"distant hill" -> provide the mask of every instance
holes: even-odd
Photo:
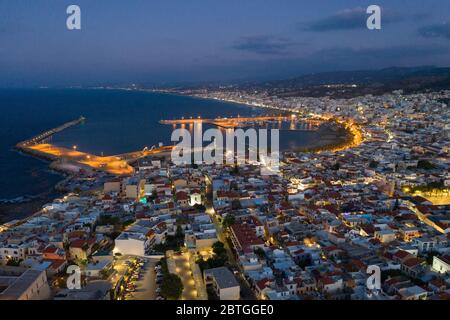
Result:
[[[269,91],[269,93],[284,96],[328,96],[345,98],[359,95],[372,94],[377,95],[396,90],[402,90],[406,93],[420,92],[428,90],[435,90],[450,89],[450,68],[427,67],[403,68],[395,67],[378,70],[342,71],[310,74],[283,80],[268,81],[250,84],[250,83],[240,86],[241,88],[262,89]]]

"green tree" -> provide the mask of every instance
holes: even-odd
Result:
[[[161,295],[165,298],[169,300],[178,300],[181,296],[182,292],[184,288],[181,280],[179,276],[174,274],[167,274],[165,275],[164,275],[161,287]]]
[[[419,160],[417,166],[418,169],[423,169],[427,170],[431,169],[435,169],[435,166],[430,162],[426,160]]]
[[[257,247],[254,251],[254,252],[257,256],[261,258],[265,257],[265,253],[263,249],[259,247]]]
[[[212,249],[214,254],[214,256],[205,260],[201,258],[199,258],[196,262],[201,270],[202,271],[206,269],[209,269],[223,266],[227,263],[228,259],[228,255],[223,242],[217,241],[212,245]]]
[[[15,258],[11,258],[7,260],[6,265],[9,266],[16,266],[16,267],[20,266],[20,263],[24,260]]]
[[[181,226],[177,226],[176,232],[175,234],[175,238],[180,239],[184,239],[184,235],[183,230]]]
[[[369,167],[375,169],[373,168],[377,168],[378,164],[378,162],[374,160],[373,160],[369,163]]]
[[[400,204],[399,203],[399,199],[397,198],[394,205],[393,210],[395,211],[399,209]]]
[[[230,214],[229,214],[223,219],[222,224],[222,226],[225,228],[227,228],[235,223],[235,216]]]
[[[223,242],[217,241],[212,246],[213,251],[217,256],[221,256],[225,254],[226,256],[226,250]]]

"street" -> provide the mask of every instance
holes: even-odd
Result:
[[[156,282],[155,266],[158,261],[157,259],[147,259],[148,261],[141,270],[142,276],[140,280],[136,281],[136,290],[133,294],[132,300],[155,300],[156,296],[156,285],[155,280]]]

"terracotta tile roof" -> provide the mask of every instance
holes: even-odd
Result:
[[[394,255],[394,257],[401,259],[403,259],[411,254],[407,252],[402,250],[398,250]]]
[[[243,250],[244,250],[254,245],[261,245],[265,243],[261,240],[261,239],[257,237],[255,230],[249,225],[245,223],[241,224],[235,224],[230,227],[232,231]]]
[[[413,267],[414,267],[421,264],[422,262],[422,260],[418,258],[413,257],[409,259],[408,259],[402,263],[404,264],[404,265],[410,268]]]

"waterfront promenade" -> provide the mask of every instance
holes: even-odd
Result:
[[[304,129],[309,131],[317,128],[324,121],[307,118],[299,118],[295,115],[285,116],[280,115],[276,116],[268,116],[246,117],[229,117],[210,119],[204,119],[200,117],[194,118],[185,118],[169,120],[160,120],[160,124],[173,125],[173,126],[180,125],[185,125],[187,124],[192,125],[198,123],[212,124],[220,127],[229,129],[253,124],[263,124],[269,122],[284,122],[288,121],[292,123],[301,122],[305,124]]]

